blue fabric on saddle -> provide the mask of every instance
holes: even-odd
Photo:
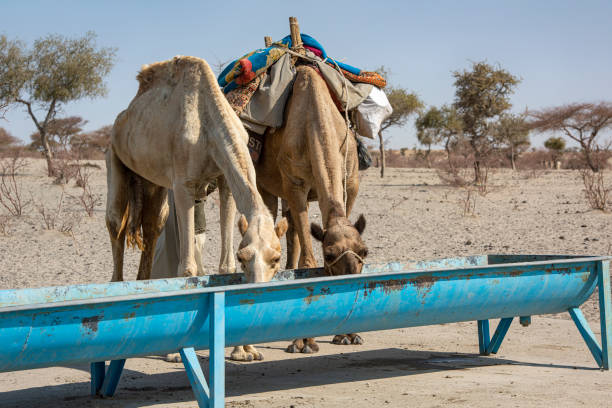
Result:
[[[232,62],[224,69],[218,77],[218,83],[223,89],[224,93],[227,93],[241,85],[245,85],[265,71],[286,53],[286,50],[292,46],[291,36],[287,36],[270,47],[255,50]],[[314,38],[306,34],[301,34],[302,41],[304,45],[320,50],[325,61],[329,61],[343,69],[355,75],[359,75],[362,71],[355,67],[334,60],[328,57],[322,45]]]

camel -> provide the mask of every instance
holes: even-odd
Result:
[[[284,127],[267,134],[262,156],[256,166],[258,189],[274,217],[277,213],[279,197],[288,203],[291,225],[287,234],[287,269],[317,267],[309,234],[322,243],[324,258],[324,268],[327,275],[360,274],[368,250],[361,237],[365,227],[365,219],[362,214],[354,225],[349,222],[348,217],[355,201],[359,186],[357,154],[355,136],[347,129],[346,122],[334,104],[325,81],[311,66],[299,65],[293,90],[285,109]],[[297,339],[287,348],[288,352],[314,353],[320,349],[314,339]],[[318,200],[323,219],[323,228],[316,224],[308,225],[308,202]],[[356,334],[336,335],[333,342],[337,344],[360,344],[364,341]],[[231,246],[231,234],[226,234],[227,246]],[[299,248],[292,244],[299,237]],[[346,208],[344,202],[344,189],[346,189]]]
[[[247,280],[251,282],[268,282],[279,268],[281,251],[279,236],[284,232],[282,227],[275,229],[273,220],[257,189],[255,172],[247,148],[248,134],[218,87],[215,76],[207,63],[199,58],[177,56],[171,60],[160,62],[144,67],[138,75],[139,89],[128,108],[119,114],[114,124],[107,160],[108,195],[106,220],[111,242],[114,262],[113,281],[123,281],[123,255],[125,243],[138,246],[142,251],[137,279],[149,279],[156,240],[167,218],[167,189],[173,189],[177,214],[180,251],[177,276],[195,276],[197,271],[194,255],[194,200],[204,197],[207,183],[219,178],[219,191],[227,205],[221,207],[222,215],[228,207],[234,208],[233,199],[249,228],[244,230],[240,250]],[[227,223],[233,223],[233,212],[222,219]]]

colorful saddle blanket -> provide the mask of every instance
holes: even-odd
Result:
[[[248,84],[266,70],[283,56],[292,45],[291,36],[287,36],[269,47],[253,51],[230,63],[221,73],[218,78],[218,83],[226,94],[239,86]],[[328,56],[323,47],[317,40],[306,34],[300,34],[305,47],[313,52],[327,63],[333,67],[338,66],[342,71],[346,78],[353,82],[360,82],[369,83],[379,87],[384,87],[386,83],[383,77],[374,72],[363,71],[350,65],[334,60]]]

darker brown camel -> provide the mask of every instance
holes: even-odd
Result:
[[[287,202],[293,227],[287,234],[288,250],[287,268],[292,269],[296,267],[312,268],[317,266],[312,247],[310,230],[314,238],[322,242],[325,270],[328,275],[360,274],[368,251],[361,236],[365,228],[365,218],[361,214],[355,224],[349,222],[348,217],[355,201],[359,187],[358,162],[355,137],[353,133],[347,130],[346,122],[334,104],[326,84],[321,76],[310,66],[302,65],[297,67],[297,74],[292,93],[285,110],[285,126],[267,135],[262,158],[255,166],[258,186],[264,201],[274,216],[278,209],[278,196]],[[314,353],[320,349],[313,338],[295,340],[287,349],[288,352]],[[308,201],[318,201],[322,216],[323,227],[313,223],[309,228],[308,213]],[[334,344],[362,344],[362,338],[356,334],[334,336]],[[291,244],[299,237],[299,247]],[[344,205],[346,192],[346,210]]]

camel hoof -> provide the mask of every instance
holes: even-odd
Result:
[[[232,353],[230,357],[231,360],[235,361],[239,361],[250,362],[254,360],[254,356],[252,354],[244,352],[240,352],[242,353]]]
[[[352,340],[352,344],[357,345],[362,345],[364,342],[362,338],[358,335],[355,335]]]
[[[263,361],[264,359],[264,357],[262,353],[260,352],[254,352],[256,353],[251,353],[254,359],[255,360],[259,361]]]
[[[175,363],[180,363],[181,361],[181,357],[179,353],[170,353],[172,354],[167,354],[164,358],[165,361]]]
[[[347,335],[337,335],[333,337],[332,343],[338,345],[347,345],[351,344],[351,342]]]
[[[232,267],[219,267],[218,272],[220,274],[231,274],[236,273],[236,267],[234,266]]]
[[[306,343],[305,344],[304,348],[302,351],[302,353],[308,353],[308,354],[312,353],[316,353],[319,351],[319,347],[317,343],[313,340]]]
[[[285,351],[289,353],[299,353],[300,351],[300,349],[294,344],[290,344],[286,349]]]

